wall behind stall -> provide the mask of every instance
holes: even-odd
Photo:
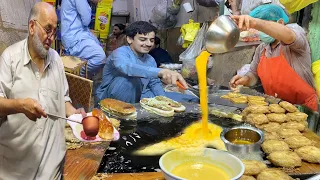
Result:
[[[9,46],[27,37],[28,31],[28,23],[27,18],[28,20],[29,13],[33,5],[40,0],[1,0],[0,3],[0,54]]]
[[[121,14],[129,12],[128,9],[128,0],[114,0],[113,3],[112,14]],[[126,17],[117,16],[113,16],[112,19],[110,28],[111,26],[111,29],[113,25],[119,23],[125,24],[126,22]],[[110,32],[111,34],[111,31]]]
[[[151,17],[153,8],[161,1],[158,0],[140,0],[140,8],[141,20],[144,21],[148,21],[149,23],[150,17]]]
[[[180,27],[184,24],[188,23],[189,19],[193,19],[195,22],[199,22],[201,23],[209,21],[213,21],[218,15],[219,13],[219,7],[207,7],[201,6],[196,3],[196,0],[183,0],[182,4],[189,2],[194,8],[194,11],[190,13],[186,13],[186,12],[182,6],[181,4],[181,6],[180,10],[177,16],[177,23],[175,28],[173,28],[165,30],[161,30],[159,34],[160,37],[163,43],[162,44],[162,48],[166,49],[172,57],[175,63],[179,63],[179,55],[186,49],[184,49],[180,46],[177,45],[177,41],[179,36],[180,36]]]
[[[113,8],[112,12],[114,13],[116,12],[127,11],[128,9],[128,1],[130,0],[114,0],[113,4]]]
[[[309,31],[308,38],[309,40],[312,53],[312,61],[316,61],[320,59],[320,40],[319,42],[320,36],[320,2],[317,2],[312,5],[313,6],[312,11],[312,19],[309,25]]]
[[[181,4],[181,8],[177,16],[177,22],[176,27],[180,27],[184,24],[189,22],[187,21],[191,18],[199,22],[211,21],[216,17],[218,12],[219,12],[219,8],[217,7],[207,7],[199,6],[196,2],[196,0],[182,0],[182,4],[186,3],[190,3],[194,8],[194,10],[192,13],[188,13],[187,14]],[[149,21],[152,14],[152,11],[155,6],[161,1],[158,0],[137,0],[140,2],[140,6],[141,7],[137,6],[139,15],[140,15],[140,20],[147,21]],[[132,0],[128,0],[128,8],[131,3]]]

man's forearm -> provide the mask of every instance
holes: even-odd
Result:
[[[1,97],[0,98],[0,117],[4,117],[11,114],[21,113],[22,112],[23,104],[22,99],[8,99]]]
[[[295,41],[296,37],[296,35],[291,29],[284,25],[276,22],[268,21],[257,19],[254,20],[256,21],[253,28],[263,32],[280,41],[286,44],[291,44]]]
[[[76,110],[70,102],[66,102],[65,104],[66,112],[66,117],[68,117],[72,115],[73,114],[75,114]]]

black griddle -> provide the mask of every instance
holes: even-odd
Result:
[[[142,147],[159,142],[163,140],[178,136],[180,135],[184,128],[197,121],[200,119],[200,115],[197,111],[192,113],[183,113],[175,114],[175,117],[168,118],[157,116],[140,118],[136,121],[121,120],[120,132],[121,136],[119,140],[111,143],[104,156],[98,172],[105,173],[126,173],[149,172],[153,172],[160,169],[158,163],[160,156],[142,156],[132,155],[132,153]],[[213,123],[225,128],[226,127],[232,127],[241,124],[240,122],[229,119],[215,117],[217,116],[210,115],[209,120]]]

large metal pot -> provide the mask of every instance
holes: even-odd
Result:
[[[223,53],[228,51],[232,49],[236,45],[239,40],[240,35],[240,31],[238,28],[237,24],[232,20],[230,16],[222,15],[217,18],[209,27],[205,35],[205,46],[207,51],[211,53]]]
[[[226,147],[229,152],[236,155],[245,156],[245,155],[260,152],[261,144],[263,143],[264,139],[264,133],[259,129],[249,126],[237,126],[230,129],[224,129],[220,136]],[[244,140],[252,142],[252,144],[240,145],[242,144],[233,144],[234,140]]]

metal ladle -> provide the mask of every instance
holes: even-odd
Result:
[[[47,115],[55,118],[59,118],[69,121],[71,121],[76,123],[83,124],[79,122],[68,118],[56,115],[48,113],[47,114]]]

